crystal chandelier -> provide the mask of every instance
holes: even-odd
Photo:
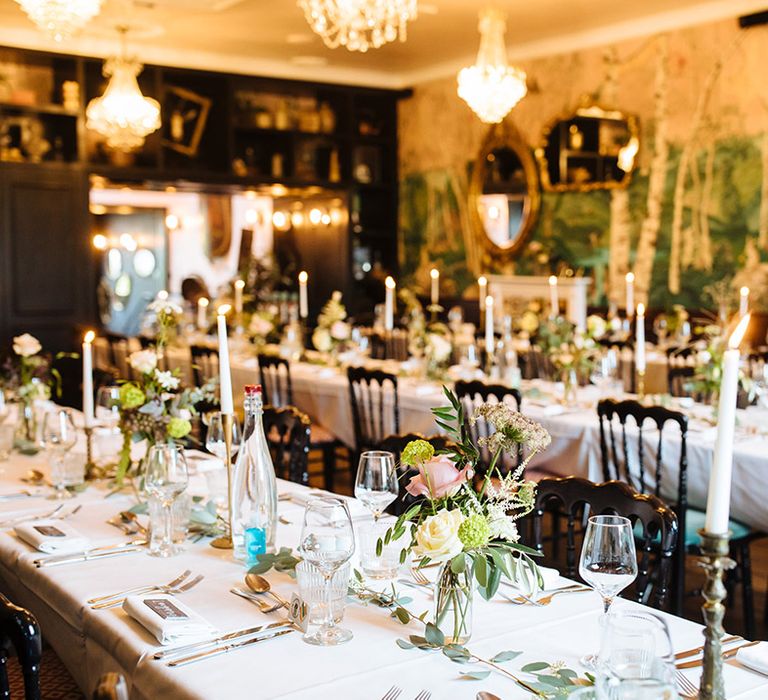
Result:
[[[67,39],[84,26],[100,12],[102,0],[15,0],[35,24],[57,42]]]
[[[525,95],[527,91],[525,74],[522,70],[508,65],[504,40],[506,27],[505,14],[497,9],[490,8],[481,12],[479,26],[481,37],[479,50],[475,64],[461,70],[458,75],[458,94],[480,118],[484,123],[499,123]]]
[[[116,151],[128,152],[142,146],[147,135],[161,127],[160,106],[156,100],[143,96],[136,79],[143,67],[140,63],[125,57],[125,28],[120,28],[123,43],[121,55],[106,60],[103,69],[104,76],[111,78],[103,95],[90,101],[86,111],[86,126],[104,136],[108,147]]]
[[[329,48],[336,48],[341,45],[352,51],[366,52],[370,48],[377,48],[398,38],[402,41],[406,41],[406,26],[408,21],[417,18],[417,0],[299,0],[299,5],[304,11],[306,19],[311,27]]]

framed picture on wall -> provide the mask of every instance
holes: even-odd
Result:
[[[163,108],[164,136],[162,143],[166,147],[190,157],[196,157],[211,107],[211,100],[184,88],[169,85],[166,89]]]

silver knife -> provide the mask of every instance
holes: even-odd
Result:
[[[135,541],[91,549],[83,552],[57,555],[33,560],[34,565],[38,568],[74,562],[84,561],[118,555],[124,553],[138,551],[144,548],[147,543],[146,540],[135,540]]]
[[[227,653],[230,651],[287,634],[295,630],[293,628],[289,628],[264,636],[257,637],[219,647],[190,656],[168,662],[166,665],[170,667],[175,667],[182,666],[193,663],[197,661]]]
[[[291,622],[286,620],[250,628],[238,630],[212,639],[189,644],[179,647],[158,651],[153,656],[154,659],[163,659],[172,656],[182,655],[200,650],[210,646],[216,646],[224,642],[230,641],[238,638],[285,627],[291,625]]]
[[[31,497],[34,495],[28,491],[22,491],[22,492],[0,495],[0,501],[16,500],[15,499]]]

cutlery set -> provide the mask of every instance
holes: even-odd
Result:
[[[36,520],[65,520],[74,515],[81,510],[82,505],[78,505],[71,510],[64,512],[65,504],[60,504],[52,510],[41,514],[39,513],[25,515],[0,522],[0,527],[4,528],[13,527],[19,524]]]
[[[698,686],[685,676],[681,670],[696,668],[703,666],[703,657],[698,659],[676,663],[675,676],[675,680],[682,695],[687,698],[698,698],[699,692]],[[722,659],[728,659],[735,657],[739,649],[745,648],[759,644],[759,641],[746,641],[741,637],[736,635],[724,637],[721,641],[722,644],[729,644],[735,642],[745,642],[732,647],[722,652]],[[704,647],[701,646],[676,653],[674,658],[677,662],[691,657],[698,656],[703,653]]]
[[[145,587],[140,587],[126,592],[122,592],[108,596],[103,596],[99,599],[94,599],[87,601],[92,609],[106,609],[122,605],[128,595],[139,595],[152,593],[175,594],[185,592],[193,588],[203,580],[205,576],[199,575],[190,580],[186,580],[192,573],[187,569],[183,574],[173,581],[165,585],[156,585]]]
[[[139,539],[112,545],[93,548],[85,551],[44,557],[33,560],[34,567],[41,568],[55,566],[77,562],[88,561],[113,557],[144,550],[147,543],[146,539]]]

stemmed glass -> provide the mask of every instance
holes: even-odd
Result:
[[[206,448],[225,463],[226,455],[225,434],[223,416],[221,412],[210,413],[206,441]],[[232,420],[232,432],[231,451],[233,458],[237,453],[241,443],[241,432],[237,418],[233,415]]]
[[[163,523],[164,531],[163,539],[156,550],[150,553],[155,556],[164,557],[172,556],[178,552],[173,542],[173,518],[172,507],[175,499],[186,489],[188,482],[188,469],[186,459],[182,447],[174,444],[162,443],[150,447],[147,459],[147,466],[145,478],[145,489],[148,494],[157,498],[161,503],[164,513]]]
[[[324,578],[325,594],[325,621],[316,632],[306,634],[303,639],[308,643],[316,645],[335,645],[349,641],[352,637],[351,631],[335,626],[331,590],[331,581],[335,572],[354,555],[355,544],[351,518],[346,503],[339,498],[321,497],[310,499],[305,510],[299,547],[299,551],[304,560],[315,566]]]
[[[58,409],[46,413],[43,420],[41,439],[42,444],[49,454],[51,469],[51,477],[55,487],[55,492],[48,498],[53,499],[63,499],[73,497],[66,489],[67,484],[65,462],[67,453],[75,446],[77,439],[77,434],[71,410],[67,409]]]
[[[393,453],[384,451],[366,451],[361,454],[355,484],[355,497],[359,500],[372,512],[374,521],[378,521],[386,507],[396,499],[399,494],[399,489],[394,457]]]
[[[618,372],[618,359],[616,351],[612,349],[609,349],[598,358],[590,375],[590,380],[599,389],[601,396],[609,395],[617,382]]]
[[[120,418],[119,412],[120,408],[120,388],[117,386],[105,386],[99,388],[97,392],[96,405],[96,416],[97,422],[109,428],[116,428],[119,422]]]
[[[615,597],[635,580],[638,572],[636,551],[631,521],[624,517],[612,515],[597,515],[589,518],[582,547],[579,565],[579,573],[581,578],[602,596],[605,617]],[[580,660],[585,667],[595,669],[596,655],[592,654]]]

